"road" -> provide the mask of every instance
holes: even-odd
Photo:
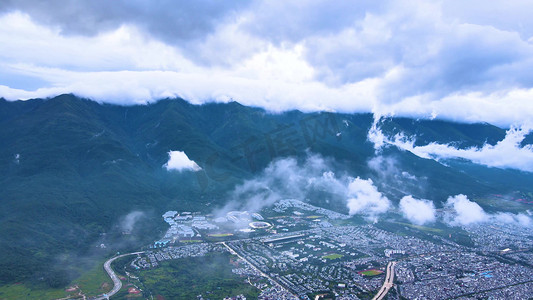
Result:
[[[271,277],[259,269],[253,264],[245,258],[239,254],[232,248],[224,242],[220,243],[225,246],[229,251],[232,254],[237,256],[244,261],[263,276],[264,277],[275,283],[284,289],[297,299],[299,299],[299,297],[286,288],[284,287]]]
[[[394,279],[394,267],[396,263],[397,262],[389,262],[387,266],[387,271],[385,280],[383,285],[378,292],[374,297],[372,300],[379,300],[383,299],[391,288],[392,288]]]
[[[138,252],[128,253],[116,256],[112,258],[111,258],[104,263],[104,268],[107,273],[112,280],[114,285],[113,289],[109,292],[93,299],[97,300],[101,300],[108,299],[115,294],[120,290],[122,286],[122,282],[121,281],[111,267],[111,263],[115,260],[119,258],[132,255],[136,255],[144,253],[144,251],[142,251]]]

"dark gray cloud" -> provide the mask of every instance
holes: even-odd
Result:
[[[104,31],[112,30],[124,24],[132,24],[144,30],[149,34],[160,39],[169,44],[178,45],[187,41],[201,39],[213,31],[219,23],[233,16],[248,5],[249,1],[232,1],[198,0],[193,1],[175,0],[144,1],[136,0],[129,1],[125,0],[108,1],[104,0],[79,1],[59,0],[43,1],[33,0],[9,0],[0,2],[0,12],[21,11],[28,14],[35,20],[43,24],[59,26],[63,34],[70,35],[95,35]]]
[[[381,96],[385,101],[392,101],[421,93],[434,93],[438,98],[453,92],[483,88],[487,93],[503,84],[529,88],[533,83],[525,73],[533,63],[533,48],[523,37],[529,33],[532,22],[513,25],[510,18],[498,17],[495,24],[472,9],[467,13],[458,10],[458,5],[421,1],[413,4],[369,1],[219,1],[212,0],[180,1],[163,0],[159,1],[107,1],[103,0],[85,1],[54,0],[48,1],[22,0],[18,1],[9,0],[0,3],[0,11],[6,12],[16,10],[28,13],[33,19],[44,24],[59,26],[64,35],[93,35],[114,29],[124,24],[132,25],[149,35],[178,48],[189,58],[201,65],[230,65],[265,48],[251,43],[265,41],[279,45],[290,43],[302,43],[305,47],[305,58],[316,70],[316,79],[331,85],[338,85],[357,82],[368,78],[383,77],[394,67],[402,66],[402,74],[382,83]],[[244,19],[237,29],[255,38],[251,41],[243,40],[243,36],[228,36],[215,32],[219,26],[235,23],[239,18]],[[481,21],[484,25],[457,22]],[[454,19],[445,13],[459,16]],[[529,19],[520,18],[521,23]]]
[[[252,17],[245,22],[244,26],[251,32],[264,38],[276,43],[288,42],[298,42],[313,36],[317,36],[326,35],[337,32],[345,28],[353,26],[368,13],[379,12],[386,6],[387,1],[379,1],[381,2],[363,0],[361,1],[332,1],[316,0],[306,1],[291,0],[287,1],[258,1],[252,8]]]
[[[403,68],[402,73],[395,78],[383,82],[382,89],[382,99],[393,103],[398,99],[423,93],[433,93],[435,97],[443,97],[451,93],[458,92],[482,91],[486,93],[491,93],[503,87],[531,87],[531,78],[525,75],[526,70],[531,68],[533,49],[531,45],[524,41],[516,34],[495,29],[474,25],[464,24],[449,27],[446,31],[453,30],[455,32],[433,32],[438,36],[429,39],[419,44],[414,44],[413,47],[426,47],[430,45],[438,45],[437,49],[433,49],[434,53],[426,53],[416,57],[406,53],[399,62]],[[416,41],[416,38],[410,37],[410,41]]]
[[[10,99],[52,96],[58,93],[72,92],[99,100],[124,103],[141,102],[177,95],[200,102],[216,99],[230,99],[275,110],[298,108],[304,110],[327,109],[350,112],[363,110],[387,114],[392,113],[420,117],[443,117],[454,120],[485,121],[508,125],[529,120],[533,117],[533,76],[529,76],[533,65],[533,22],[528,13],[533,9],[533,4],[527,0],[463,1],[416,0],[412,1],[334,1],[320,0],[298,1],[216,1],[212,0],[186,1],[129,1],[5,0],[0,2],[0,20],[4,29],[0,34],[0,61],[5,79],[0,82],[0,95]]]
[[[533,36],[533,18],[531,18],[531,10],[533,3],[528,0],[510,0],[474,1],[449,0],[441,2],[444,15],[447,16],[447,21],[471,24],[475,24],[492,27],[506,31],[519,33],[522,39],[527,40]]]
[[[503,30],[496,27],[450,21],[449,16],[444,16],[439,5],[435,4],[423,5],[414,5],[402,7],[392,4],[383,9],[369,8],[361,18],[352,20],[352,24],[322,35],[309,36],[305,41],[306,49],[306,59],[316,68],[318,79],[333,85],[340,85],[357,82],[370,78],[385,78],[380,85],[380,99],[386,103],[395,102],[406,97],[429,93],[435,98],[443,97],[451,93],[477,91],[481,90],[486,93],[491,93],[504,87],[527,88],[532,86],[531,77],[526,75],[531,66],[533,58],[533,48],[531,43],[526,40],[517,32]],[[393,69],[395,72],[386,77]]]

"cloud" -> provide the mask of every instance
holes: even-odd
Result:
[[[350,215],[359,214],[375,219],[378,215],[386,212],[391,206],[390,201],[377,190],[371,179],[354,178],[349,176],[336,174],[334,170],[333,162],[317,154],[309,154],[304,161],[299,161],[294,158],[285,158],[276,160],[269,164],[260,175],[252,179],[246,180],[241,184],[237,185],[228,197],[230,199],[227,205],[214,213],[220,216],[231,210],[244,210],[256,212],[277,202],[284,199],[296,199],[302,201],[321,201],[321,205],[345,205]]]
[[[202,169],[194,161],[190,160],[186,154],[182,151],[169,151],[169,161],[162,166],[169,171],[175,170],[180,171],[187,170],[198,171]]]
[[[406,219],[407,218],[410,222],[418,225],[422,225],[436,221],[436,212],[435,207],[432,201],[421,199],[416,199],[411,196],[404,196],[400,201],[399,206],[400,210]]]
[[[449,223],[457,225],[468,225],[474,223],[487,222],[490,216],[476,203],[469,200],[465,195],[460,194],[449,198],[448,197],[445,207],[451,210],[451,212],[447,217]]]
[[[330,205],[339,208],[344,205],[350,215],[359,215],[371,220],[377,220],[380,216],[396,208],[396,205],[378,190],[372,179],[364,179],[334,172],[334,162],[319,155],[309,154],[306,159],[300,161],[294,158],[284,158],[273,161],[258,175],[239,184],[227,195],[226,205],[215,210],[213,214],[219,216],[224,216],[230,211],[237,210],[253,212],[257,212],[283,199],[294,199],[315,204],[322,207]],[[410,195],[402,197],[397,207],[402,215],[413,224],[420,225],[441,221],[454,226],[493,222],[525,226],[532,226],[531,218],[524,214],[515,214],[500,212],[491,214],[485,212],[481,206],[475,202],[471,201],[464,194],[450,196],[444,205],[445,212],[438,215],[433,201],[424,199],[417,199]]]
[[[292,109],[352,112],[371,112],[425,118],[435,117],[464,122],[488,122],[501,126],[520,125],[533,118],[533,80],[529,74],[533,64],[533,23],[526,12],[532,4],[525,1],[470,2],[466,5],[457,1],[349,1],[245,1],[233,2],[204,0],[193,3],[182,1],[77,1],[55,0],[45,5],[38,1],[3,1],[0,6],[0,41],[0,97],[11,99],[55,96],[60,93],[73,93],[99,101],[122,104],[145,103],[167,97],[180,96],[194,103],[235,100],[247,105],[259,106],[275,111]],[[490,18],[482,11],[506,12]]]
[[[489,167],[506,168],[510,168],[524,171],[533,172],[533,144],[522,145],[522,142],[525,138],[533,129],[533,128],[525,124],[521,127],[511,127],[506,133],[505,138],[494,145],[486,144],[481,147],[473,147],[464,149],[456,148],[449,144],[444,144],[432,143],[421,146],[415,146],[416,137],[408,137],[400,133],[391,138],[384,135],[379,126],[379,118],[375,118],[373,124],[368,133],[368,140],[372,142],[377,151],[387,145],[394,145],[400,149],[408,151],[422,158],[439,160],[460,158],[469,160],[475,163],[484,165]]]
[[[499,213],[497,213],[492,217],[497,221],[501,223],[514,224],[516,224],[525,227],[531,227],[532,223],[532,222],[531,218],[524,214]]]
[[[353,215],[358,213],[362,213],[368,216],[373,217],[379,214],[387,212],[391,205],[389,199],[377,190],[370,178],[365,180],[357,177],[348,185],[348,196],[350,197],[347,201],[347,206],[349,209],[349,214]]]
[[[389,144],[393,144],[393,141],[383,133],[379,125],[379,124],[381,120],[381,116],[377,114],[374,114],[373,122],[367,134],[367,138],[374,146],[375,151],[376,149],[376,153],[379,153],[383,147]]]
[[[146,217],[145,213],[141,211],[132,211],[122,218],[122,219],[119,226],[121,231],[124,232],[131,233],[133,230],[136,223],[141,219]]]
[[[468,225],[480,223],[495,222],[529,227],[532,223],[531,218],[524,214],[514,214],[501,212],[493,214],[486,213],[480,205],[470,200],[464,195],[460,194],[455,196],[450,196],[447,200],[444,207],[448,210],[444,216],[444,221],[452,225]]]
[[[103,32],[111,31],[125,24],[135,24],[148,35],[154,36],[168,43],[175,44],[182,43],[192,40],[201,39],[213,32],[220,23],[248,5],[249,1],[225,2],[206,0],[198,0],[192,5],[186,1],[169,1],[165,0],[156,2],[118,0],[111,2],[102,0],[90,1],[79,1],[73,2],[66,0],[53,0],[45,5],[38,1],[28,0],[20,1],[3,1],[0,5],[0,12],[22,11],[28,14],[39,23],[50,26],[58,27],[63,35],[76,35],[93,36]]]
[[[332,193],[336,193],[339,188],[341,193],[346,188],[342,180],[335,178],[328,161],[319,155],[309,154],[305,161],[299,162],[294,158],[286,158],[274,160],[263,170],[261,174],[236,186],[229,196],[230,200],[229,204],[222,210],[226,211],[232,209],[241,209],[249,211],[258,211],[280,200],[293,198],[303,201],[307,200],[313,191],[319,190]]]
[[[417,176],[409,172],[417,171],[410,165],[404,164],[398,155],[385,155],[379,153],[367,161],[368,168],[372,171],[372,178],[376,186],[380,189],[386,191],[389,197],[399,198],[405,195],[423,195],[427,193],[428,180],[428,176]]]

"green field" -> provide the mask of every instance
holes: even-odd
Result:
[[[333,253],[335,254],[330,254],[322,257],[325,259],[333,260],[335,259],[342,258],[344,255]]]
[[[375,269],[370,269],[366,270],[358,272],[360,275],[367,276],[375,276],[379,275],[383,273],[383,271]]]
[[[217,234],[210,234],[207,236],[212,237],[224,237],[233,236],[233,234],[231,233],[221,233]]]
[[[74,280],[64,289],[55,289],[39,287],[37,288],[32,288],[25,284],[9,284],[0,286],[0,299],[55,299],[67,297],[74,297],[80,293],[89,296],[95,296],[111,290],[112,286],[112,282],[105,271],[104,271],[102,266],[104,261],[97,263],[91,269],[84,273],[78,278]],[[78,287],[74,290],[69,292],[65,290],[69,287]]]
[[[96,264],[93,268],[89,270],[80,277],[72,282],[70,286],[77,285],[82,292],[88,296],[95,296],[107,292],[112,288],[113,284],[107,273],[103,269],[104,260],[100,263]]]
[[[134,271],[138,275],[142,284],[155,297],[160,295],[167,299],[196,299],[199,294],[205,298],[216,299],[244,294],[247,299],[253,299],[258,297],[260,291],[245,282],[245,278],[231,272],[232,266],[229,261],[233,256],[228,253],[212,253],[202,257],[192,257],[166,261],[161,263],[160,267],[148,270]]]
[[[0,286],[0,299],[50,299],[63,298],[68,294],[64,290],[60,289],[39,289],[35,290],[30,288],[23,284],[9,284]]]
[[[442,229],[436,228],[418,225],[413,224],[404,222],[392,222],[394,223],[406,226],[417,229],[423,231],[439,234],[441,234],[445,231]]]

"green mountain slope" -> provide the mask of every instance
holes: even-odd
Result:
[[[237,103],[194,105],[180,99],[166,99],[153,104],[126,107],[98,103],[70,95],[62,95],[48,100],[39,99],[11,102],[0,100],[0,282],[35,281],[58,287],[69,282],[69,270],[64,266],[92,253],[103,239],[110,245],[107,251],[116,251],[145,244],[154,239],[160,224],[160,213],[168,209],[204,210],[224,202],[225,196],[236,184],[254,176],[275,159],[288,156],[303,158],[310,152],[332,158],[338,170],[356,176],[371,177],[390,198],[397,201],[406,188],[384,180],[368,166],[368,161],[375,155],[373,146],[365,137],[373,121],[370,114],[305,113],[294,111],[273,115],[257,108],[246,107]],[[408,187],[415,196],[444,201],[449,194],[485,195],[517,191],[531,192],[533,186],[531,174],[510,170],[501,170],[459,162],[447,166],[389,147],[381,155],[394,158],[400,168],[418,177],[427,178],[424,188]],[[382,127],[389,134],[403,132],[420,136],[419,143],[438,142],[459,142],[462,147],[498,142],[505,134],[504,130],[488,124],[459,124],[441,121],[422,121],[401,118],[388,120]],[[119,219],[133,211],[150,211],[143,226],[134,232],[128,244],[114,244],[114,237],[120,237]],[[200,172],[168,172],[162,166],[167,162],[170,149],[183,151],[203,168]]]

